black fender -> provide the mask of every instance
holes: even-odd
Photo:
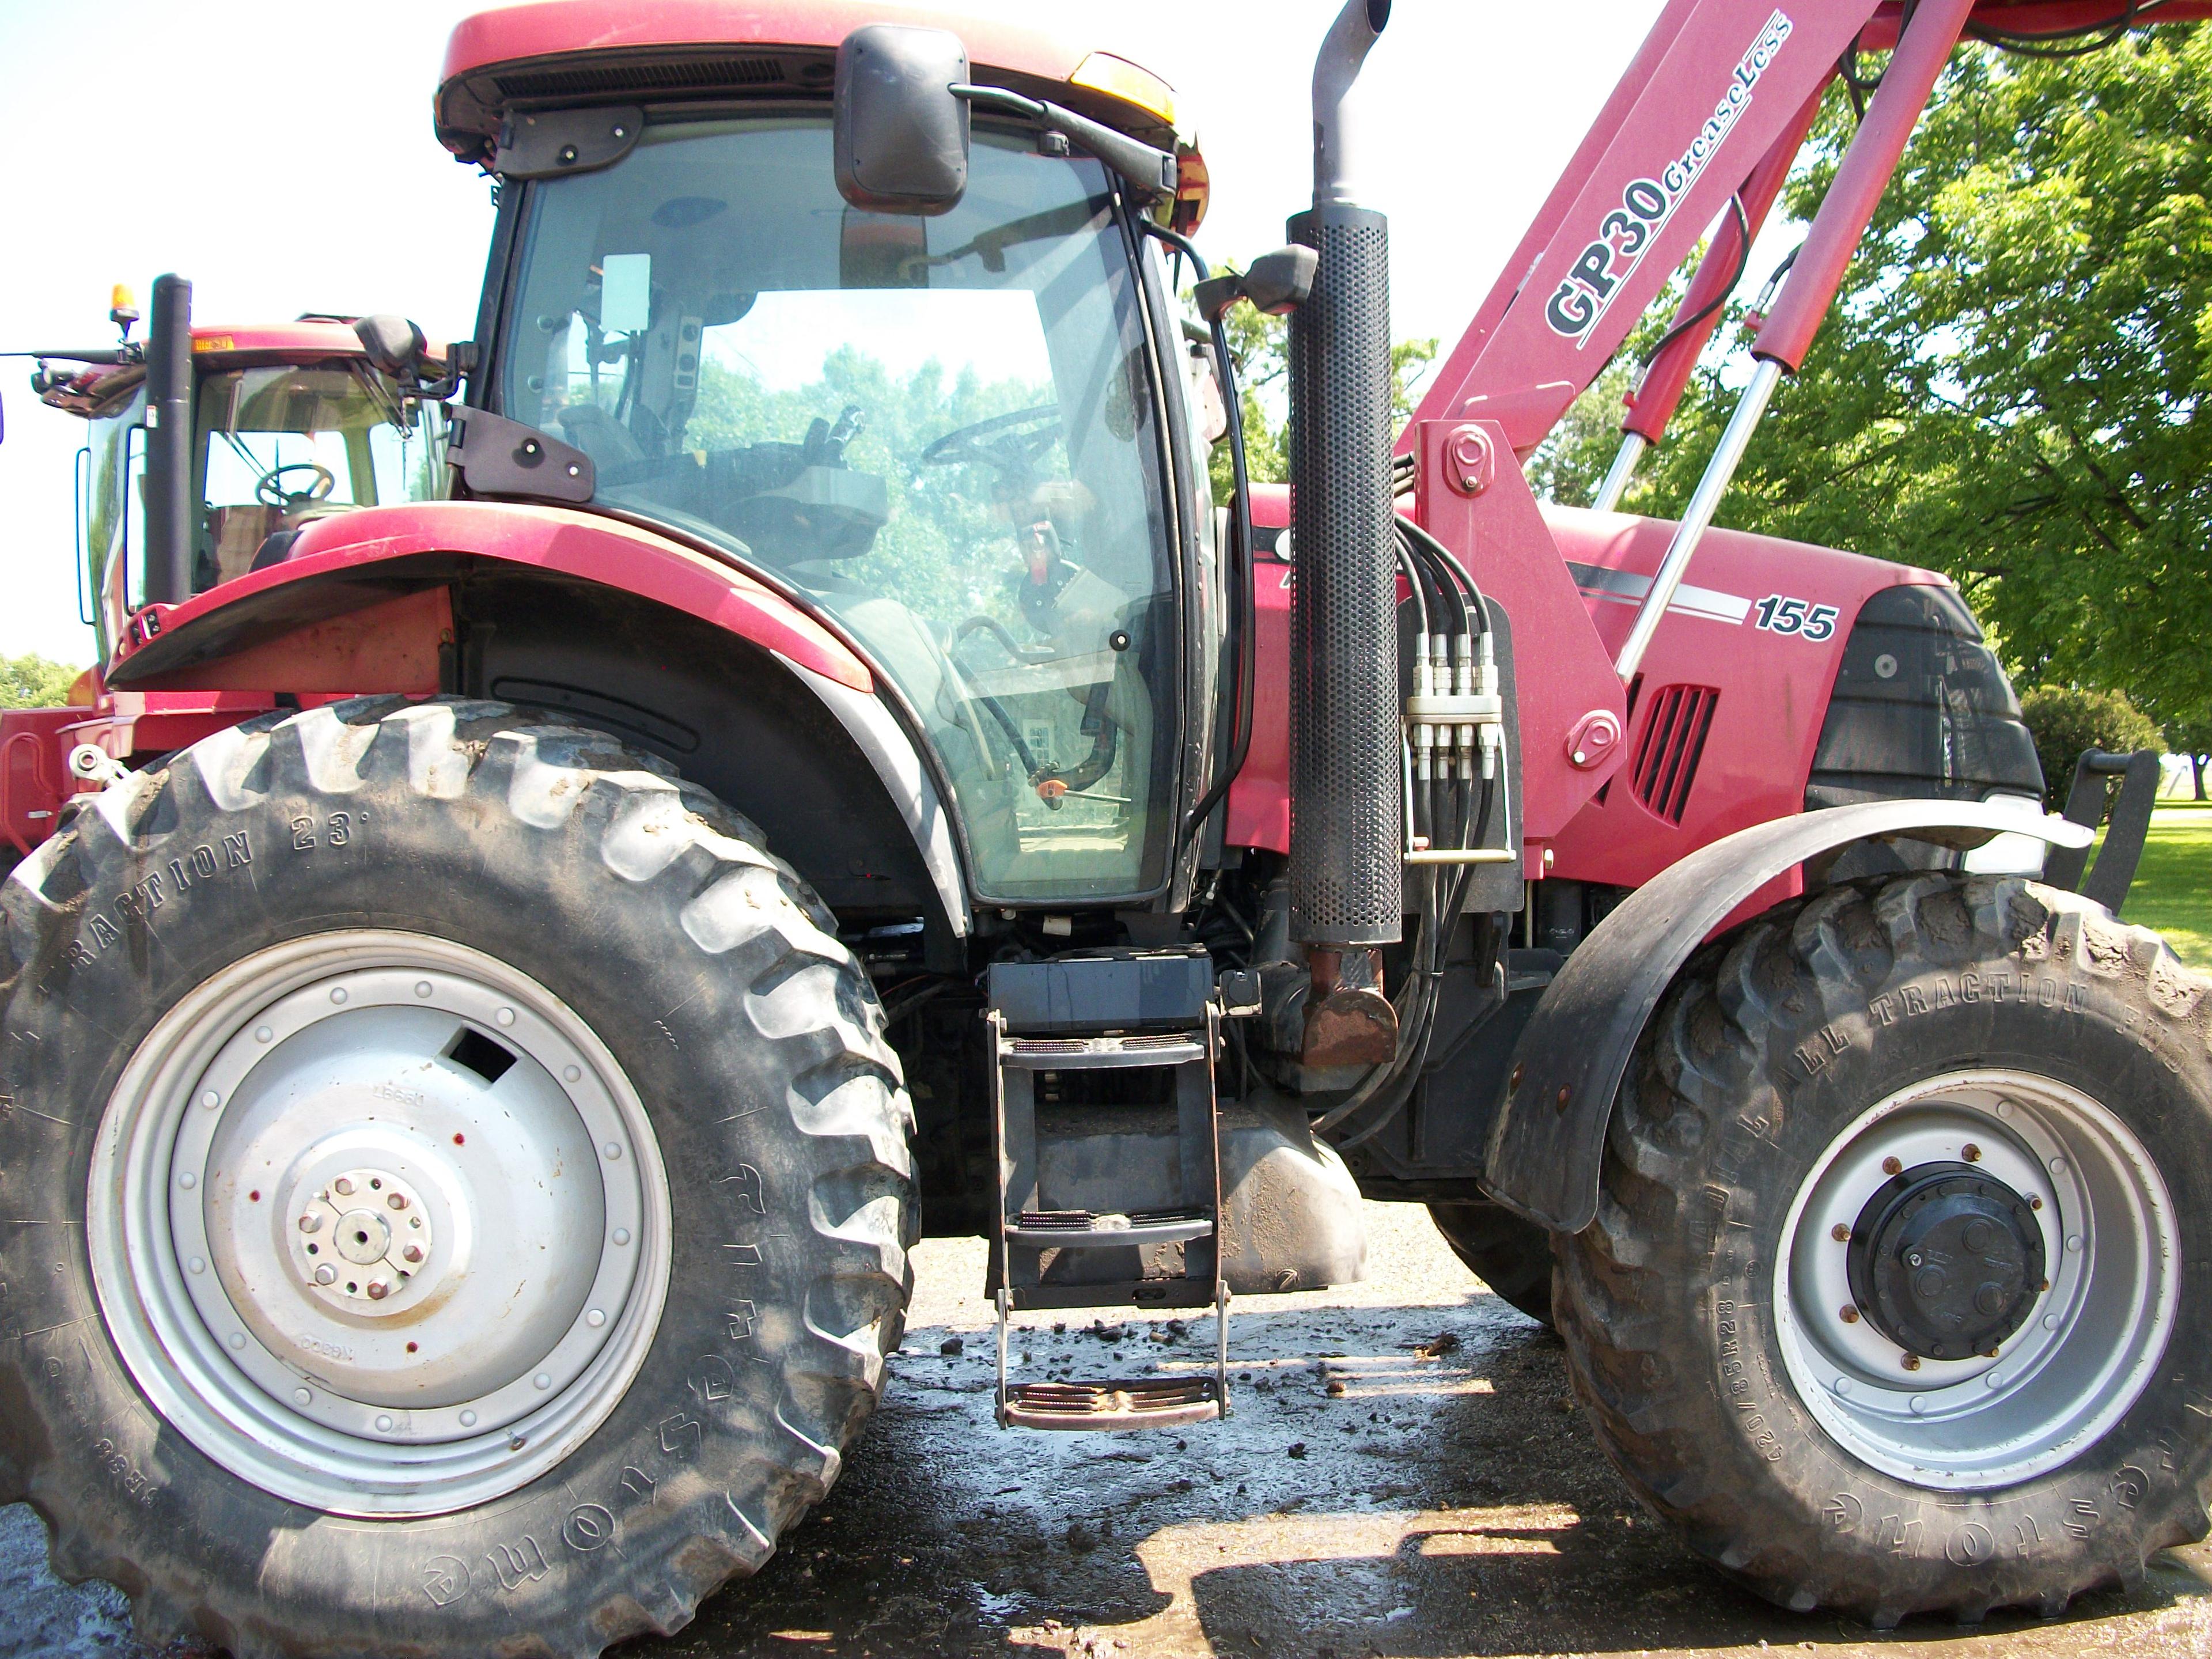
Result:
[[[1490,1139],[1481,1183],[1499,1202],[1550,1229],[1573,1234],[1589,1225],[1595,1215],[1602,1148],[1614,1100],[1635,1044],[1666,988],[1697,946],[1759,887],[1794,866],[1856,842],[1894,837],[1971,849],[2002,832],[2027,833],[2061,848],[2087,848],[2094,832],[2063,820],[2031,817],[2013,807],[1966,801],[1885,800],[1820,810],[1757,825],[1706,845],[1630,894],[1582,941],[1547,988],[1515,1049],[1509,1092]]]

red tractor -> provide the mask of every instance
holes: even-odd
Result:
[[[451,495],[289,524],[217,585],[195,554],[182,285],[158,289],[150,349],[142,599],[96,678],[102,696],[222,691],[270,706],[185,744],[141,727],[0,891],[8,969],[0,1155],[0,1494],[40,1505],[64,1569],[125,1585],[149,1637],[190,1632],[245,1654],[592,1653],[635,1632],[675,1630],[826,1493],[885,1382],[921,1232],[983,1234],[1000,1319],[998,1420],[1009,1429],[1182,1429],[1230,1413],[1231,1297],[1358,1278],[1362,1197],[1425,1202],[1481,1271],[1554,1322],[1607,1453],[1702,1558],[1783,1604],[1871,1619],[2065,1602],[2204,1530],[2212,1462],[2212,1006],[2160,940],[2076,890],[2088,830],[2040,814],[2041,777],[2009,687],[1954,590],[1933,574],[1710,527],[1759,413],[1802,353],[1946,58],[1962,37],[2062,39],[2106,27],[2106,0],[1843,0],[1795,15],[1750,0],[1674,0],[1393,453],[1384,220],[1360,204],[1345,97],[1389,6],[1350,0],[1316,68],[1316,194],[1280,252],[1215,277],[1190,246],[1206,177],[1155,77],[1026,32],[838,4],[550,3],[484,13],[455,31],[434,107],[441,141],[501,181],[477,339],[452,348]],[[1680,525],[1540,507],[1522,463],[1716,220],[1747,246],[1840,59],[1888,47],[1881,86],[1758,337],[1745,404]],[[1213,1309],[1212,1364],[1091,1379],[1008,1354],[1014,1311]],[[1242,302],[1290,314],[1291,492],[1245,488],[1223,316]],[[356,336],[410,409],[443,394],[410,325],[368,318]],[[1654,438],[1704,330],[1690,312],[1632,417]],[[1213,441],[1239,462],[1225,513],[1206,486]]]
[[[441,403],[407,398],[395,382],[372,366],[349,318],[309,314],[289,323],[161,329],[161,340],[179,350],[191,448],[185,466],[191,591],[202,592],[275,561],[309,521],[360,507],[440,499],[447,495]],[[140,316],[127,289],[118,286],[110,314],[124,332],[115,347],[40,351],[32,387],[46,405],[83,419],[88,431],[76,468],[76,537],[81,620],[92,629],[103,665],[144,601],[149,422],[148,343],[128,338]],[[95,672],[81,681],[70,707],[0,714],[0,865],[10,866],[46,838],[71,787],[100,787],[125,770],[276,707],[276,691],[229,678],[184,689],[129,692],[106,684]]]

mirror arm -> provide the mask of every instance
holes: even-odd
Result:
[[[1079,145],[1119,175],[1147,204],[1174,195],[1177,187],[1177,165],[1176,156],[1054,104],[1029,98],[1006,88],[957,82],[947,88],[954,97],[1029,119]]]
[[[446,348],[446,371],[434,380],[420,383],[410,391],[410,397],[422,401],[444,402],[453,398],[465,378],[474,370],[478,361],[477,348],[473,341],[451,342]]]

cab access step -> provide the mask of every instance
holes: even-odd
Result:
[[[997,1417],[1002,1427],[1103,1431],[1184,1425],[1228,1415],[1228,1288],[1221,1272],[1222,1177],[1215,1068],[1223,1012],[1204,953],[1115,951],[1041,962],[994,963],[988,970],[986,1017],[994,1058],[992,1104],[998,1196],[991,1273],[997,1308]],[[1212,1374],[1009,1383],[1008,1322],[1012,1310],[1105,1308],[1190,1309],[1213,1307],[1218,1331]],[[1151,1159],[1109,1150],[1133,1144],[1127,1136],[1097,1133],[1116,1126],[1173,1127],[1142,1143],[1166,1150]]]

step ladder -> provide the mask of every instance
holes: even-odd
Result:
[[[992,1119],[999,1189],[993,1255],[997,1321],[997,1418],[1000,1426],[1093,1431],[1178,1426],[1228,1416],[1228,1288],[1220,1271],[1221,1165],[1214,1078],[1222,1014],[1203,956],[1134,953],[992,967],[985,1018],[993,1053]],[[1040,1153],[1039,1115],[1070,1081],[1104,1082],[1094,1074],[1136,1068],[1152,1071],[1148,1087],[1175,1109],[1179,1167],[1168,1180],[1174,1191],[1132,1193],[1152,1202],[1121,1209],[1071,1206]],[[1018,1310],[1121,1308],[1204,1309],[1216,1311],[1217,1337],[1212,1375],[1011,1383],[1008,1379],[1009,1315]],[[1088,1103],[1079,1109],[1110,1114],[1123,1108]]]

